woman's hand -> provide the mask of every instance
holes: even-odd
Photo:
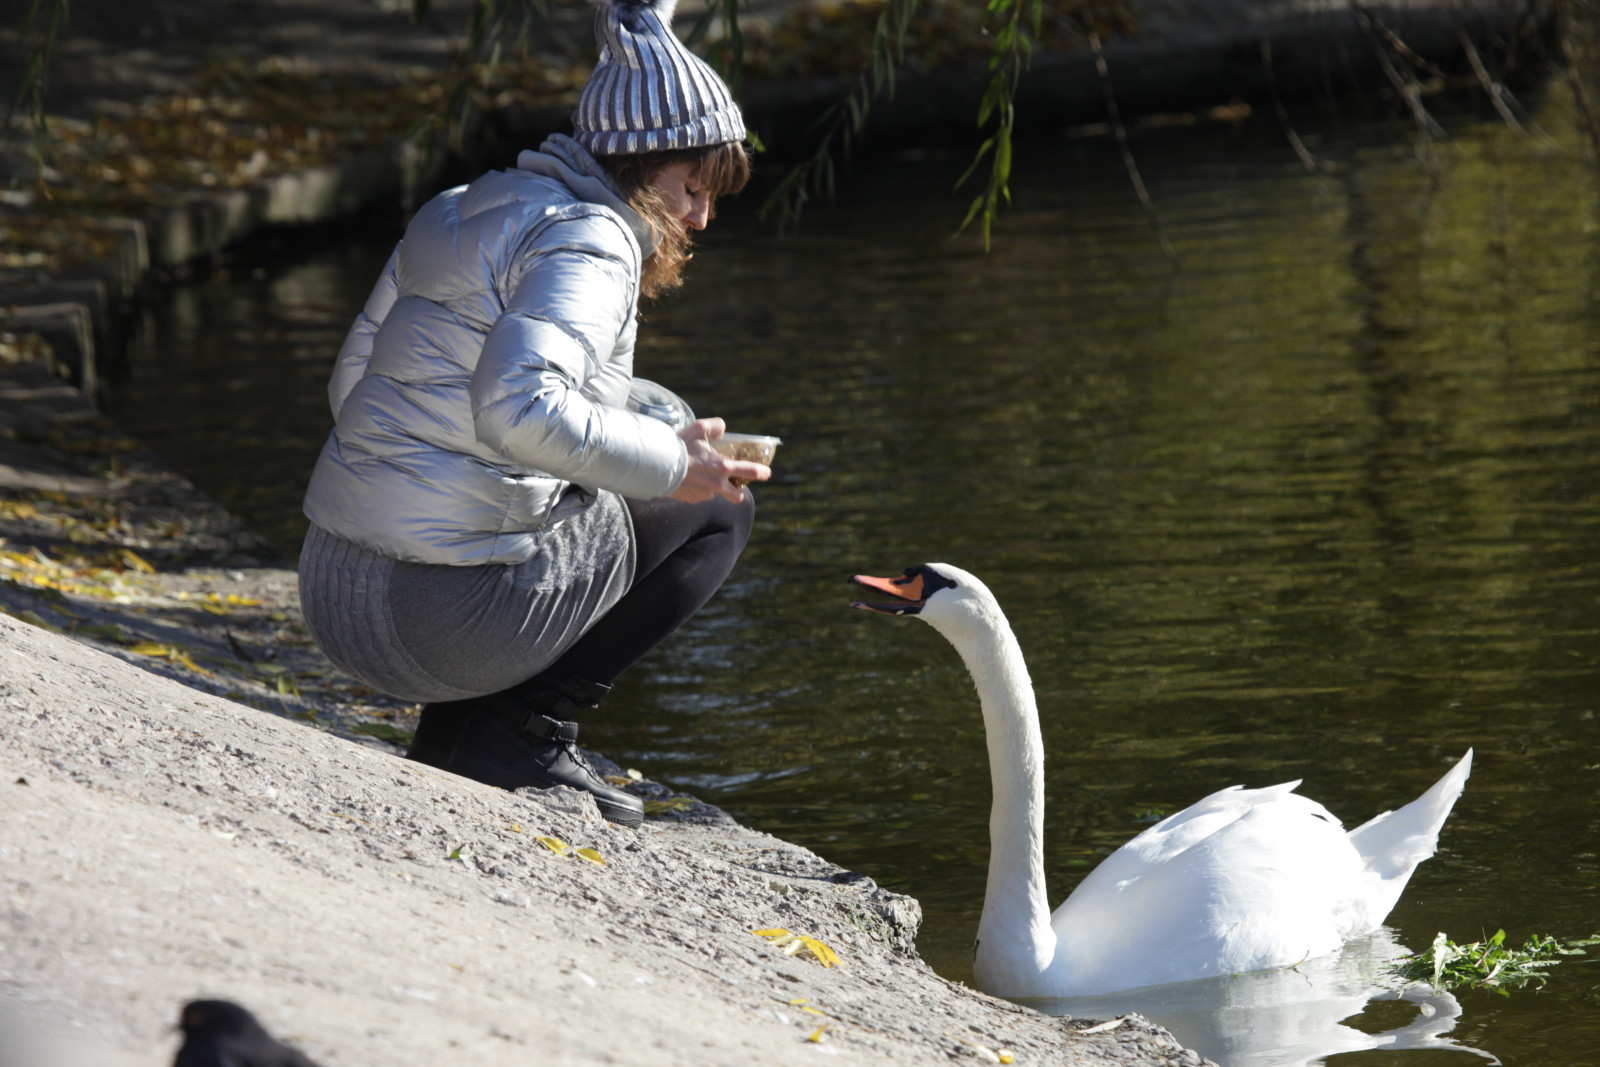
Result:
[[[771,475],[770,467],[756,462],[733,460],[716,451],[710,442],[722,436],[725,431],[725,422],[719,418],[697,419],[678,433],[686,443],[689,461],[687,475],[676,489],[667,495],[671,498],[689,503],[702,503],[719,495],[735,503],[743,502],[746,490],[730,481],[734,477],[746,481],[767,481]]]

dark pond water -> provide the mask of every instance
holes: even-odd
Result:
[[[1449,935],[1584,936],[1600,928],[1600,206],[1593,169],[1580,161],[1568,104],[1554,87],[1535,104],[1549,140],[1521,138],[1485,118],[1456,114],[1424,167],[1407,126],[1325,123],[1313,148],[1338,168],[1309,174],[1270,123],[1138,135],[1134,145],[1183,269],[1163,259],[1110,143],[1063,139],[1028,146],[991,254],[950,235],[965,203],[948,192],[964,157],[899,157],[860,171],[844,202],[785,239],[732,211],[710,231],[683,294],[647,315],[638,367],[737,429],[785,438],[749,552],[720,598],[620,684],[592,738],[608,753],[923,901],[923,954],[945,976],[967,980],[987,856],[988,775],[975,696],[955,653],[926,625],[848,611],[847,575],[943,559],[978,573],[1000,597],[1027,655],[1046,722],[1048,872],[1056,901],[1152,810],[1173,811],[1222,786],[1294,779],[1351,825],[1413,797],[1470,746],[1477,766],[1442,840],[1390,918],[1391,934],[1339,961],[1342,986],[1310,1006],[1246,980],[1130,1002],[1232,1064],[1470,1064],[1453,1040],[1515,1065],[1600,1064],[1600,964],[1563,963],[1541,993],[1373,1000],[1371,961]],[[333,352],[395,237],[388,229],[229,263],[230,277],[180,289],[155,310],[119,403],[121,418],[230,508],[290,548],[299,540],[298,492],[328,426],[323,389]]]

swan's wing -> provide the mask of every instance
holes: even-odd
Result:
[[[1380,924],[1398,900],[1418,864],[1434,855],[1440,831],[1470,775],[1473,753],[1470,748],[1459,762],[1419,798],[1397,810],[1380,814],[1349,833],[1349,840],[1366,865],[1382,883],[1367,901],[1371,925]]]
[[[1336,950],[1362,918],[1350,905],[1362,881],[1370,878],[1337,819],[1319,804],[1291,792],[1297,782],[1261,789],[1231,789],[1216,793],[1140,834],[1093,871],[1052,916],[1059,956],[1083,988],[1117,989],[1281,966]]]
[[[1155,869],[1226,829],[1230,825],[1258,808],[1282,802],[1286,797],[1313,806],[1320,815],[1338,826],[1339,821],[1318,804],[1292,794],[1300,779],[1264,788],[1250,789],[1234,786],[1218,791],[1153,825],[1125,844],[1098,866],[1085,880],[1084,885],[1106,881],[1118,883],[1133,879]]]
[[[1416,865],[1435,854],[1439,832],[1463,789],[1470,772],[1473,754],[1470,748],[1458,763],[1418,799],[1395,811],[1382,813],[1349,833],[1350,840],[1369,865],[1387,879],[1409,874]]]

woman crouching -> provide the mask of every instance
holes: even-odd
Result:
[[[700,419],[679,430],[629,408],[638,301],[677,286],[693,232],[707,227],[717,196],[738,192],[749,178],[742,117],[723,83],[670,30],[671,8],[615,0],[596,14],[601,58],[574,112],[574,131],[521,154],[515,166],[438,195],[414,217],[341,349],[328,391],[336,425],[313,471],[304,506],[311,523],[300,562],[301,597],[310,634],[336,665],[381,692],[425,705],[408,757],[503,788],[569,786],[591,792],[607,819],[634,827],[644,818],[640,800],[606,783],[577,751],[577,717],[598,706],[619,675],[693,615],[723,583],[749,537],[755,505],[739,482],[769,479],[767,466],[724,458],[709,443],[723,433],[722,419]]]

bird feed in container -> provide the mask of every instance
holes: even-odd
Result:
[[[761,435],[734,433],[726,433],[710,442],[718,452],[734,460],[756,462],[770,467],[777,448],[781,441],[778,437]],[[733,485],[744,486],[748,479],[730,478]]]

